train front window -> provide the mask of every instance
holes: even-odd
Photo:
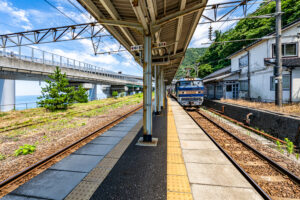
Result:
[[[180,84],[181,87],[185,87],[196,86],[201,87],[202,85],[201,81],[181,81]]]
[[[184,87],[191,86],[191,81],[181,81],[180,84],[180,86]]]

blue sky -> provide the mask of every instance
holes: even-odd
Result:
[[[61,26],[75,24],[71,20],[64,16],[48,4],[43,0],[0,0],[0,34],[45,28]],[[87,40],[81,40],[35,45],[35,48],[51,52],[70,58],[75,59],[113,71],[122,71],[123,73],[137,75],[142,75],[142,69],[134,60],[128,52],[117,54],[94,56],[91,41],[86,39]],[[75,20],[78,23],[84,23],[94,21],[87,12],[82,13],[67,0],[47,0],[51,3],[64,12],[68,16]],[[35,95],[40,93],[40,87],[38,82],[26,81],[17,81],[16,86],[17,95]],[[198,25],[189,47],[204,47],[203,43],[208,42],[208,30],[209,24],[204,25]],[[101,51],[117,50],[119,46],[118,41],[111,39],[106,39],[100,50]],[[224,23],[218,23],[212,24],[214,29],[220,29],[224,31],[234,26],[236,22],[228,22]],[[209,0],[208,4],[228,1],[230,0]],[[69,0],[82,10],[85,11],[77,2],[76,0]],[[238,10],[230,17],[237,17],[242,13]],[[210,17],[212,13],[207,12],[206,14]],[[256,7],[255,5],[252,9],[253,11]]]

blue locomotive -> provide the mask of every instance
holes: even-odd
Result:
[[[182,78],[175,83],[175,95],[176,97],[178,102],[184,107],[199,107],[202,105],[204,98],[204,89],[203,82],[201,79],[197,78]]]

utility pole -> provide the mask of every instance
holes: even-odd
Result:
[[[276,0],[276,65],[274,69],[275,85],[275,104],[280,107],[282,106],[282,53],[281,34],[281,0]]]

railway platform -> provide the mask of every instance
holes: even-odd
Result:
[[[157,147],[136,145],[142,134],[142,110],[138,111],[97,138],[24,184],[3,198],[4,200],[17,199],[81,199],[185,199],[248,199],[262,199],[247,181],[198,126],[175,100],[168,99],[167,108],[162,111],[160,115],[153,116],[153,137],[158,139]]]

